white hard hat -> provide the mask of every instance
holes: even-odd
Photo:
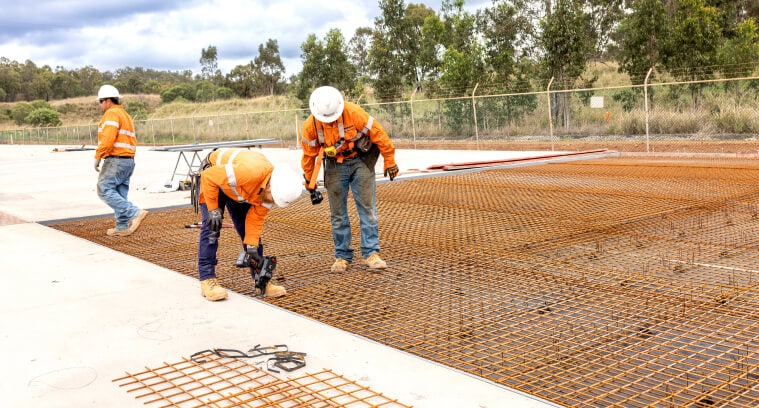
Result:
[[[328,123],[333,122],[342,115],[344,107],[344,100],[340,91],[333,87],[329,86],[322,86],[314,90],[310,95],[309,104],[310,109],[315,118],[321,122]]]
[[[270,184],[271,193],[275,203],[279,207],[285,207],[299,198],[303,192],[303,178],[296,173],[291,167],[283,163],[273,163],[274,167],[271,177]]]
[[[105,85],[101,86],[98,92],[98,99],[111,98],[120,98],[120,96],[119,92],[114,86],[110,85]]]

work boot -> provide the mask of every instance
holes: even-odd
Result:
[[[286,295],[286,291],[284,287],[282,286],[276,285],[270,282],[268,282],[266,286],[266,291],[265,295],[266,297],[277,298]]]
[[[366,258],[365,262],[369,269],[383,269],[387,268],[387,265],[385,261],[380,258],[379,254],[376,252]]]
[[[331,272],[341,273],[346,271],[349,264],[349,263],[346,259],[337,258],[333,264],[331,268]]]
[[[139,227],[141,223],[148,214],[148,210],[140,210],[140,211],[129,223],[130,229],[129,227],[130,233],[131,233],[135,232]]]
[[[111,228],[107,230],[107,235],[110,236],[128,236],[133,232],[129,229],[121,229]]]
[[[224,299],[227,297],[227,293],[226,289],[221,286],[216,278],[209,278],[201,281],[201,288],[202,294],[207,300],[212,301],[216,301]]]

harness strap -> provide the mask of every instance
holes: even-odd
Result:
[[[314,170],[311,176],[309,181],[308,190],[314,190],[317,182],[317,178],[320,170],[324,152],[324,148],[325,147],[321,146],[318,154],[316,158],[317,158],[314,168]]]

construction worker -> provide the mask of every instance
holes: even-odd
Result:
[[[240,148],[226,148],[212,151],[201,163],[201,169],[197,202],[202,215],[202,222],[198,246],[198,270],[202,295],[209,301],[223,300],[227,297],[226,289],[219,284],[215,272],[218,244],[225,207],[242,242],[243,251],[249,256],[251,273],[263,259],[263,249],[261,238],[265,217],[272,206],[284,207],[299,198],[303,192],[302,177],[286,164],[273,165],[262,153]],[[280,297],[286,294],[285,288],[269,282],[263,291],[268,297]]]
[[[107,236],[128,236],[137,230],[144,218],[148,215],[148,211],[140,209],[127,199],[131,177],[135,167],[134,159],[137,143],[134,125],[131,117],[119,103],[120,94],[113,85],[102,85],[98,92],[98,103],[104,113],[100,121],[98,129],[98,144],[94,158],[94,170],[99,173],[97,187],[97,193],[100,199],[114,210],[115,228],[107,229]]]
[[[358,105],[345,101],[340,91],[333,87],[323,86],[314,90],[309,98],[310,116],[303,122],[302,141],[303,152],[301,165],[306,179],[307,188],[311,194],[314,205],[315,181],[318,175],[318,161],[324,159],[324,184],[327,191],[330,208],[335,260],[331,268],[332,272],[345,272],[354,259],[351,243],[351,229],[347,203],[348,191],[352,190],[360,224],[360,250],[365,264],[371,269],[384,269],[388,265],[379,255],[380,251],[376,199],[375,164],[381,152],[384,160],[384,175],[392,180],[398,175],[398,167],[395,161],[395,148],[383,126]]]

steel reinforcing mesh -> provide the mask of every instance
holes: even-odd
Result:
[[[744,159],[614,157],[594,160],[454,174],[377,185],[382,255],[390,267],[378,274],[363,267],[359,256],[344,274],[328,272],[334,260],[327,202],[314,206],[306,198],[287,208],[271,210],[264,228],[265,253],[279,257],[274,281],[287,287],[288,295],[268,302],[336,327],[562,405],[581,407],[759,406],[759,173],[759,161]],[[113,219],[74,220],[52,226],[190,276],[197,276],[197,230],[183,227],[200,219],[190,208],[155,211],[129,240],[105,236]],[[223,285],[239,293],[254,296],[250,274],[233,266],[241,247],[233,229],[223,229],[217,273]],[[358,217],[350,204],[355,248],[359,247]]]

